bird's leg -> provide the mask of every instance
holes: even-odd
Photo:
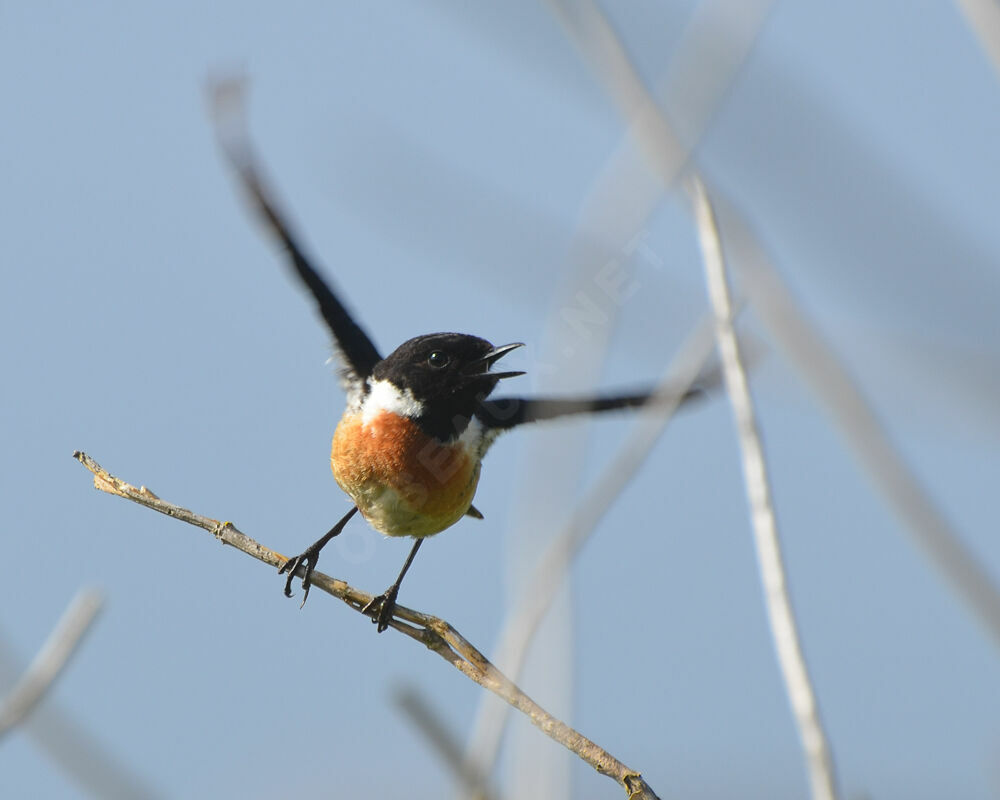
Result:
[[[409,568],[424,538],[418,538],[410,552],[395,582],[381,595],[375,597],[362,608],[362,613],[372,615],[372,622],[377,624],[377,632],[381,633],[389,627],[389,623],[392,619],[401,582]]]
[[[304,573],[302,579],[302,586],[304,590],[304,596],[300,608],[306,603],[311,583],[311,576],[318,560],[320,552],[325,545],[333,538],[340,534],[346,524],[359,509],[355,506],[342,518],[322,537],[314,543],[301,554],[285,561],[279,569],[279,574],[288,573],[284,591],[286,597],[292,597],[291,586],[294,577],[299,566],[304,565]]]

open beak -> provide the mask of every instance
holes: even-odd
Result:
[[[487,377],[496,379],[500,379],[520,376],[526,373],[522,371],[490,372],[490,368],[501,358],[508,353],[525,345],[522,343],[513,343],[494,348],[479,359],[473,362],[470,366],[474,369],[483,368],[483,372],[474,375],[473,377]]]

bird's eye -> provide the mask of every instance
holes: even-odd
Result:
[[[449,362],[449,358],[447,354],[441,351],[432,351],[428,357],[427,362],[432,368],[444,368]]]

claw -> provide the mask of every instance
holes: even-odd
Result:
[[[284,589],[284,593],[286,597],[292,598],[291,584],[299,567],[304,565],[304,571],[302,579],[304,594],[300,608],[304,607],[310,590],[312,574],[318,561],[319,555],[324,546],[333,538],[339,535],[345,525],[358,510],[356,505],[346,514],[321,538],[299,555],[287,560],[279,567],[278,575],[288,573]]]
[[[279,575],[288,573],[284,589],[285,596],[289,598],[293,597],[291,586],[299,566],[305,565],[305,570],[302,580],[302,586],[304,590],[304,595],[300,608],[304,607],[311,587],[311,577],[318,559],[318,552],[313,552],[311,548],[299,555],[285,561],[278,571]]]
[[[371,616],[373,624],[377,624],[377,632],[380,633],[388,629],[389,625],[393,618],[398,592],[398,587],[393,586],[381,595],[374,597],[361,609],[362,613]]]

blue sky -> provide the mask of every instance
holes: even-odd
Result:
[[[272,798],[307,792],[436,798],[452,791],[453,779],[391,701],[396,686],[418,686],[462,739],[471,729],[481,691],[437,659],[315,592],[303,612],[281,595],[282,579],[196,530],[96,492],[70,453],[83,448],[114,473],[206,515],[227,519],[281,553],[299,552],[348,508],[328,471],[328,440],[343,405],[323,328],[244,203],[216,147],[205,106],[206,79],[240,70],[250,81],[250,130],[281,198],[309,247],[384,351],[420,332],[456,330],[529,345],[509,358],[524,391],[568,381],[545,351],[579,244],[572,237],[625,126],[600,84],[545,6],[520,2],[476,10],[427,5],[173,3],[162,7],[48,2],[0,7],[0,157],[4,292],[0,292],[5,579],[0,587],[0,637],[27,661],[80,585],[101,587],[107,607],[50,698],[162,796]],[[778,3],[697,146],[697,163],[739,203],[810,315],[851,368],[911,463],[987,569],[1000,580],[994,495],[1000,470],[1000,277],[998,76],[950,3]],[[645,776],[664,797],[804,797],[807,785],[764,618],[729,409],[719,397],[677,420],[578,560],[549,638],[573,673],[529,672],[525,688]],[[792,589],[845,796],[986,798],[1000,796],[999,649],[914,546],[799,379],[776,353],[753,374]],[[630,425],[622,418],[518,432],[490,452],[476,503],[487,520],[463,522],[423,547],[400,601],[447,618],[485,651],[493,645],[518,577],[547,534],[524,523],[525,483],[542,450],[575,446],[573,492],[596,475]],[[694,233],[679,197],[664,196],[640,230],[644,247],[626,258],[641,290],[626,301],[595,385],[633,385],[655,379],[706,306]],[[637,2],[614,9],[613,18],[649,86],[662,82],[694,4]],[[409,543],[384,540],[357,520],[324,555],[319,568],[376,592],[393,579]],[[82,796],[23,731],[0,742],[0,796]],[[501,786],[530,773],[524,749],[571,775],[574,797],[616,797],[617,788],[517,722],[499,773]],[[598,241],[611,258],[626,251],[626,241]]]

